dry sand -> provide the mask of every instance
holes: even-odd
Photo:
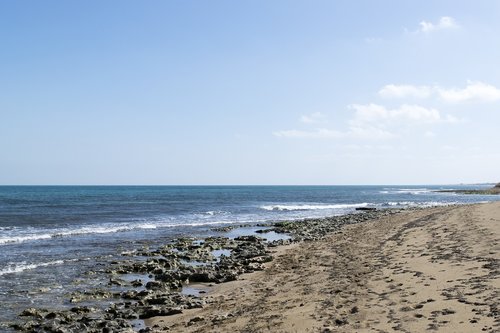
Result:
[[[240,280],[216,286],[206,296],[209,303],[204,309],[185,310],[181,315],[151,319],[148,323],[156,331],[185,332],[428,332],[500,332],[498,306],[500,299],[500,244],[500,202],[485,204],[434,208],[406,212],[381,219],[343,228],[341,232],[329,235],[320,241],[306,242],[278,249],[273,262],[263,271],[242,276]]]

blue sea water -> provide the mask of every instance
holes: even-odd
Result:
[[[8,322],[22,309],[33,304],[42,305],[63,304],[68,294],[77,288],[84,273],[98,265],[104,265],[131,248],[160,244],[179,236],[205,236],[214,233],[211,228],[224,225],[266,223],[271,221],[340,215],[354,211],[356,207],[397,207],[447,205],[498,200],[498,196],[477,196],[432,192],[439,189],[462,188],[481,188],[485,186],[0,186],[0,308],[0,322]]]

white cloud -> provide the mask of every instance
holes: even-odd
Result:
[[[428,22],[426,21],[422,21],[419,23],[420,27],[418,30],[418,32],[426,33],[430,33],[438,30],[453,29],[459,28],[458,24],[454,18],[447,16],[443,16],[445,17],[441,17],[437,23]]]
[[[318,112],[316,112],[309,115],[302,115],[300,119],[301,122],[310,124],[319,123],[323,121],[325,117],[322,113]]]
[[[500,100],[500,89],[492,85],[477,81],[468,81],[466,87],[462,89],[452,88],[444,88],[438,85],[434,86],[397,85],[393,84],[386,85],[379,90],[378,95],[384,98],[402,98],[415,97],[423,99],[435,96],[446,102],[453,103],[457,103],[467,101],[492,102]]]
[[[301,130],[293,129],[273,132],[273,135],[280,138],[335,139],[383,140],[397,137],[397,135],[387,129],[394,129],[406,124],[425,123],[449,123],[458,122],[458,119],[450,115],[442,116],[438,110],[417,105],[412,105],[404,104],[395,109],[389,109],[384,106],[371,103],[366,105],[354,104],[347,106],[355,111],[353,118],[349,121],[347,129],[344,131],[335,130],[324,128],[317,128],[313,130]]]
[[[383,129],[371,126],[361,127],[363,126],[354,126],[349,128],[349,130],[344,132],[322,128],[309,131],[297,130],[286,130],[274,132],[273,135],[282,138],[298,138],[321,139],[362,139],[379,140],[393,138],[395,135]]]
[[[387,109],[386,107],[372,103],[372,104],[363,105],[355,104],[350,105],[349,108],[355,110],[355,116],[351,122],[352,124],[375,123],[377,124],[393,122],[417,122],[426,123],[449,122],[456,122],[459,120],[449,115],[443,117],[438,110],[417,105],[412,105],[404,104],[395,109]]]
[[[390,117],[387,109],[383,106],[371,103],[373,104],[362,105],[356,104],[349,105],[348,108],[352,109],[356,111],[354,121],[355,123],[364,122],[371,122],[378,121],[382,119],[386,119]]]
[[[435,108],[409,104],[403,104],[396,108],[389,108],[371,102],[370,104],[352,104],[347,107],[355,112],[348,122],[346,130],[337,130],[325,128],[318,128],[311,130],[302,130],[296,129],[276,131],[272,135],[281,138],[333,139],[347,139],[378,140],[398,137],[391,131],[401,132],[400,128],[408,128],[407,125],[422,124],[449,123],[455,123],[462,120],[448,114],[444,115]],[[421,98],[427,98],[433,95],[437,95],[444,99],[449,97],[445,97],[446,92],[451,95],[450,90],[445,90],[437,87],[404,85],[397,85],[392,84],[384,86],[379,92],[380,96],[391,98],[402,98],[410,96]],[[301,123],[312,124],[317,123],[324,118],[323,114],[318,112],[308,115],[303,115],[300,119]],[[467,96],[478,95],[477,90],[468,87],[462,90],[467,91]],[[488,93],[479,96],[492,96],[491,86],[486,85]],[[424,137],[430,138],[436,135],[429,131],[424,133]],[[452,92],[459,95],[461,90]]]
[[[421,106],[415,105],[409,105],[403,104],[399,109],[391,110],[389,111],[392,117],[395,118],[408,119],[406,120],[429,122],[437,122],[442,120],[440,113],[436,109],[430,108],[426,108]]]
[[[432,88],[425,86],[403,85],[399,85],[389,84],[380,89],[378,93],[381,97],[386,98],[403,98],[407,97],[424,98],[428,98],[432,93]]]
[[[469,81],[466,87],[462,89],[448,89],[436,88],[437,92],[441,99],[447,102],[457,103],[472,100],[484,102],[491,102],[495,101],[500,100],[500,90],[494,86],[477,81]]]
[[[317,129],[312,131],[294,130],[286,130],[274,132],[273,134],[278,137],[289,138],[313,138],[317,139],[340,138],[344,137],[343,133],[338,131],[326,129]]]

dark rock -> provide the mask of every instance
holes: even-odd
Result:
[[[348,322],[346,318],[339,318],[335,319],[335,324],[338,326],[340,326],[348,324]]]
[[[235,238],[234,240],[237,241],[253,242],[254,243],[258,242],[263,241],[263,239],[259,237],[251,235],[247,236],[240,236]]]
[[[43,317],[47,311],[37,309],[33,308],[30,308],[26,309],[18,315],[21,316],[37,317],[39,318]]]
[[[190,320],[189,319],[188,326],[190,326],[194,324],[194,323],[204,321],[205,319],[205,318],[201,316],[197,316],[195,317]]]
[[[167,308],[151,306],[144,309],[143,310],[143,311],[139,316],[140,319],[146,319],[158,316],[168,316],[182,313],[182,309],[178,308],[171,308],[167,307]]]
[[[48,313],[45,317],[45,319],[53,319],[57,317],[57,313],[53,312]]]
[[[196,272],[190,275],[189,278],[189,282],[217,282],[217,280],[213,272],[203,271],[201,272]]]
[[[146,289],[159,290],[161,290],[166,289],[166,285],[164,283],[157,281],[150,281],[145,285]]]

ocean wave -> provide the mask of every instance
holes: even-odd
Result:
[[[380,206],[385,207],[395,207],[393,206],[400,207],[428,207],[445,206],[454,205],[460,203],[455,201],[453,202],[448,202],[428,201],[424,202],[406,201],[398,201],[396,202],[387,202],[380,204]]]
[[[315,210],[338,209],[344,209],[361,207],[365,207],[369,205],[368,203],[360,203],[358,204],[334,204],[312,205],[308,204],[292,205],[266,205],[260,206],[260,208],[269,211],[286,211]]]
[[[16,263],[8,263],[5,268],[1,269],[0,272],[0,276],[7,274],[12,274],[34,269],[41,267],[45,267],[49,266],[58,265],[65,263],[65,261],[63,260],[55,260],[55,261],[33,264],[27,264],[25,261]],[[70,260],[73,261],[75,260]]]
[[[419,195],[424,194],[431,193],[434,191],[433,190],[426,188],[385,188],[378,193],[382,194],[404,194]]]
[[[0,245],[4,245],[14,243],[20,243],[24,242],[57,238],[95,234],[108,234],[131,231],[138,230],[144,230],[162,228],[187,227],[194,227],[206,225],[231,224],[244,222],[238,220],[236,221],[198,221],[182,223],[165,223],[160,221],[155,223],[149,223],[122,225],[124,224],[107,226],[88,226],[71,229],[61,230],[44,230],[39,233],[33,232],[29,234],[20,234],[0,237]]]
[[[105,227],[91,226],[81,227],[73,229],[59,230],[45,230],[38,233],[34,232],[27,234],[23,233],[0,237],[0,245],[11,243],[20,243],[29,241],[44,240],[54,238],[77,235],[94,234],[101,234],[112,233],[142,229],[156,229],[157,225],[147,223],[145,224],[125,225],[111,226]]]
[[[210,210],[212,211],[208,211],[200,213],[194,214],[196,217],[207,218],[214,216],[228,215],[232,214],[230,212],[221,210]]]
[[[205,214],[210,216],[219,215],[223,215],[230,214],[229,212],[225,211],[208,211],[203,214]]]
[[[52,238],[59,237],[75,235],[96,234],[101,234],[121,232],[134,230],[145,229],[156,229],[158,225],[148,223],[146,224],[132,225],[128,226],[124,225],[104,227],[96,227],[92,226],[86,227],[82,227],[77,229],[65,231],[58,232],[51,235]]]
[[[0,237],[0,245],[10,243],[17,243],[36,240],[48,239],[52,238],[52,234],[31,234],[29,235],[24,235],[6,236]]]

